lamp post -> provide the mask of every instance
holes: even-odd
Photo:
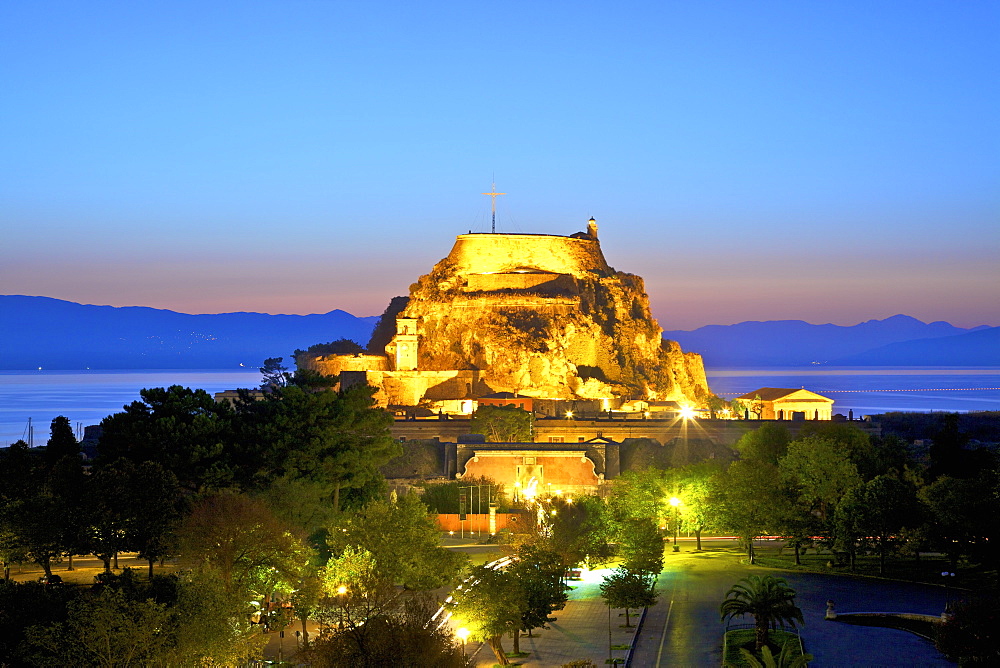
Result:
[[[466,642],[469,635],[469,631],[466,627],[461,627],[456,631],[456,635],[460,638],[462,642],[463,660],[463,665],[466,658]]]
[[[681,501],[678,497],[674,496],[668,501],[674,510],[674,526],[673,549],[674,553],[680,550],[677,544],[679,517],[679,506],[681,505]]]
[[[337,588],[338,600],[340,604],[339,629],[344,629],[345,596],[347,591],[346,586],[342,585]]]
[[[608,663],[613,666],[614,665],[612,656],[612,643],[611,620],[611,602],[609,598],[607,602],[608,606]]]

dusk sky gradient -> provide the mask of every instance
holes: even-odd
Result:
[[[776,318],[848,325],[901,313],[965,327],[1000,324],[1000,2],[934,2],[334,2],[330,1],[40,2],[0,4],[0,294],[40,295],[96,304],[153,306],[191,313],[223,312],[316,313],[338,309],[374,316],[449,251],[457,233],[489,230],[491,178],[506,196],[498,198],[498,231],[571,234],[595,216],[609,264],[644,277],[655,315],[666,330]]]

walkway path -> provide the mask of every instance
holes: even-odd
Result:
[[[530,653],[525,658],[511,660],[523,666],[533,668],[546,668],[557,667],[574,660],[588,659],[603,667],[608,658],[610,625],[612,645],[629,644],[638,620],[638,610],[631,617],[632,628],[622,628],[625,623],[625,616],[619,616],[620,610],[613,610],[609,625],[609,611],[600,596],[599,586],[608,570],[603,569],[587,572],[584,580],[571,583],[575,587],[569,594],[569,600],[564,609],[552,614],[558,620],[550,623],[548,629],[535,629],[531,638],[523,636],[520,640],[521,651]],[[475,665],[480,668],[494,665],[497,659],[487,645],[475,655]],[[507,636],[504,640],[504,650],[512,651],[512,640]],[[626,652],[619,650],[613,650],[615,657],[623,657]]]

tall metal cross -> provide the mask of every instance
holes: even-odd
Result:
[[[482,193],[482,194],[491,196],[492,202],[492,219],[491,232],[495,234],[495,225],[496,203],[496,197],[500,195],[505,195],[505,193],[496,192],[495,181],[492,184],[492,192]]]

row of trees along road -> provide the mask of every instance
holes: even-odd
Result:
[[[871,440],[867,434],[849,425],[832,423],[809,425],[793,441],[781,425],[768,424],[744,436],[736,445],[740,458],[708,479],[709,494],[703,500],[715,529],[737,533],[745,543],[751,561],[754,557],[752,539],[764,535],[785,536],[799,561],[800,548],[819,540],[821,545],[846,556],[852,569],[860,552],[878,554],[880,571],[885,571],[887,557],[902,552],[915,555],[922,550],[938,550],[950,555],[953,567],[961,557],[996,567],[1000,537],[1000,497],[997,482],[997,458],[990,449],[968,449],[957,429],[957,416],[950,416],[936,436],[927,462],[915,459],[902,441],[893,437]]]
[[[891,435],[877,439],[849,424],[826,422],[807,423],[794,440],[781,424],[767,423],[745,434],[736,444],[733,460],[715,459],[681,468],[649,468],[621,475],[608,502],[608,512],[621,524],[628,516],[654,518],[669,533],[677,529],[694,533],[699,545],[702,530],[739,536],[751,562],[756,558],[752,541],[761,536],[783,536],[798,562],[803,547],[823,547],[854,569],[859,554],[877,555],[881,572],[892,555],[916,555],[921,551],[940,551],[951,557],[953,569],[962,558],[990,569],[1000,565],[1000,473],[995,452],[989,448],[969,448],[954,415],[945,417],[926,458],[919,457],[901,440]],[[675,508],[668,502],[672,496],[680,501]]]

